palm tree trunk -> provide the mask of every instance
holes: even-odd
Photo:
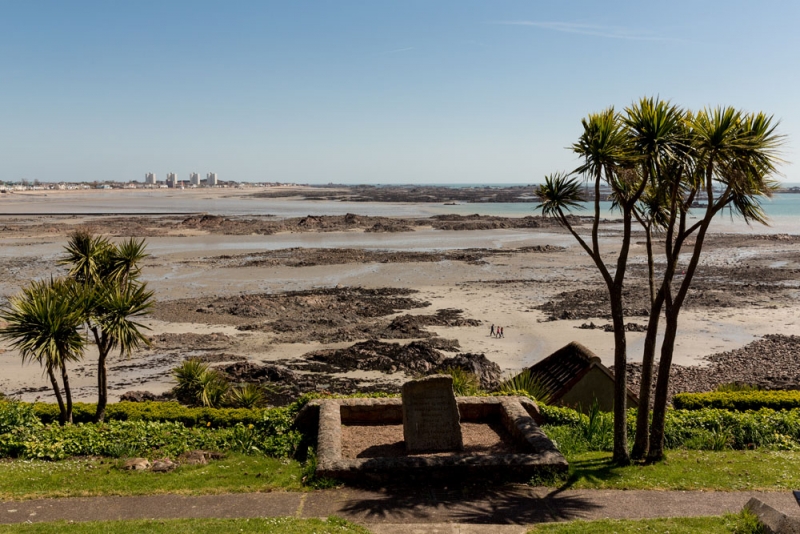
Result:
[[[66,400],[66,404],[65,423],[73,423],[73,405],[69,380],[65,363],[62,361],[61,366],[60,364],[61,370],[62,380],[64,387]]]
[[[47,373],[54,391],[59,408],[60,411],[59,416],[59,423],[63,426],[66,422],[66,416],[67,412],[62,395],[60,389],[59,385],[52,367],[48,365],[47,368]]]
[[[669,386],[670,371],[677,331],[678,323],[677,319],[679,308],[677,309],[672,306],[667,307],[665,335],[662,343],[661,356],[659,364],[659,371],[656,388],[650,436],[650,445],[647,457],[648,461],[653,462],[663,460],[664,453],[665,419]]]
[[[101,350],[98,362],[98,400],[94,421],[101,424],[104,420],[107,403],[107,380],[106,355]]]
[[[624,321],[624,312],[622,302],[622,288],[616,284],[610,291],[611,297],[612,319],[615,341],[615,351],[614,355],[615,369],[614,410],[614,440],[613,461],[619,465],[626,465],[630,463],[627,439],[627,364],[626,337]]]
[[[656,300],[655,281],[654,261],[652,241],[652,223],[649,223],[646,227],[646,250],[648,262],[648,274],[649,280],[650,300],[652,306]]]
[[[651,407],[651,392],[653,380],[654,364],[654,358],[656,349],[658,329],[661,311],[664,301],[664,291],[660,290],[651,305],[650,316],[644,346],[639,397],[639,403],[637,414],[635,441],[631,457],[636,460],[644,459],[648,453],[649,445],[649,419]]]

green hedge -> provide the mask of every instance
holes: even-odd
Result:
[[[120,402],[107,405],[106,421],[144,421],[177,422],[189,427],[202,426],[209,426],[217,428],[230,427],[240,423],[245,425],[254,424],[261,420],[265,409],[258,409],[232,408],[228,409],[206,408],[193,408],[184,406],[176,402]],[[43,423],[48,424],[58,421],[59,409],[57,404],[34,403],[33,407],[35,413]],[[75,403],[73,407],[73,423],[89,423],[93,421],[97,405],[86,403]]]
[[[800,408],[800,391],[793,390],[791,391],[756,391],[734,392],[686,393],[676,394],[673,399],[673,404],[676,409],[695,410],[706,408],[712,408],[741,411],[752,410],[759,410],[763,408],[767,408],[775,410]]]
[[[15,457],[57,460],[74,456],[94,455],[118,457],[143,456],[155,457],[166,456],[173,457],[192,449],[257,453],[277,457],[291,457],[298,453],[303,435],[293,428],[293,419],[303,403],[297,402],[286,407],[250,411],[254,423],[232,422],[240,410],[227,410],[231,413],[225,420],[220,413],[216,420],[227,422],[227,426],[215,426],[210,420],[201,425],[203,410],[197,410],[197,419],[189,419],[178,412],[172,420],[147,420],[142,417],[135,420],[111,420],[101,424],[79,422],[71,425],[61,426],[56,423],[43,423],[38,414],[36,405],[18,402],[1,402],[0,407],[0,457]],[[194,426],[187,426],[185,422],[195,422]]]
[[[667,448],[682,448],[707,450],[768,448],[778,450],[800,450],[800,409],[786,410],[774,410],[765,408],[755,411],[740,411],[710,408],[686,410],[671,409],[667,411],[665,422],[665,444]],[[545,421],[542,429],[556,441],[560,449],[566,454],[597,450],[611,450],[613,430],[613,417],[611,413],[599,413],[591,417],[567,408],[540,406]],[[627,419],[629,437],[634,437],[637,410],[628,410]]]

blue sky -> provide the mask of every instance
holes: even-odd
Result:
[[[580,133],[580,118],[611,105],[622,108],[641,96],[658,95],[690,108],[722,104],[775,114],[789,138],[784,158],[797,163],[800,134],[799,1],[682,1],[663,2],[525,1],[222,1],[53,2],[0,0],[0,180],[142,180],[148,170],[163,178],[167,172],[217,172],[222,180],[318,183],[535,183],[546,173],[573,169],[578,162],[566,148]],[[797,164],[783,166],[784,181],[800,182]]]

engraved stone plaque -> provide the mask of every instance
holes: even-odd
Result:
[[[425,451],[459,450],[463,448],[459,412],[452,386],[452,377],[445,375],[437,375],[407,382],[402,387],[403,427],[406,450],[410,452]]]

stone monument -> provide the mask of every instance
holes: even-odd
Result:
[[[447,375],[436,375],[407,382],[402,387],[402,399],[403,427],[406,450],[409,452],[459,450],[463,449],[463,444],[458,406],[453,392],[452,377]]]

